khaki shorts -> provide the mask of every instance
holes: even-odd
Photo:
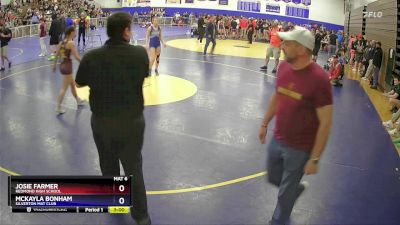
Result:
[[[8,52],[8,46],[3,46],[5,47],[1,47],[1,56],[7,56]]]
[[[276,60],[280,58],[281,53],[281,49],[278,47],[269,46],[267,49],[267,53],[266,57],[271,57],[273,56]]]

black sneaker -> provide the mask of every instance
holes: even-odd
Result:
[[[138,225],[151,225],[151,220],[148,214],[147,213],[143,215],[138,215],[133,212],[133,210],[131,210],[131,216],[135,221]]]
[[[272,71],[272,73],[276,73],[276,69],[275,67]]]
[[[268,68],[266,65],[259,68],[262,70],[267,70]]]
[[[6,68],[2,67],[1,66],[0,71],[4,71],[5,69]]]
[[[343,86],[343,84],[339,82],[337,82],[334,84],[332,85],[335,86],[339,87]]]
[[[148,217],[144,217],[146,218],[142,218],[138,220],[135,219],[135,222],[139,225],[151,225],[151,219]]]
[[[155,69],[155,72],[156,76],[160,76],[159,75],[158,69]]]

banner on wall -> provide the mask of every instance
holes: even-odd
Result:
[[[262,11],[261,10],[261,5],[260,1],[251,1],[247,0],[247,1],[238,0],[238,2],[237,9],[241,11],[258,12]]]
[[[219,5],[228,5],[228,0],[219,0]]]
[[[301,3],[307,6],[311,5],[311,0],[300,0],[303,2]]]
[[[300,4],[302,4],[306,6],[310,6],[311,4],[311,0],[272,0],[276,2],[282,1],[286,3],[291,3],[291,2],[297,5]]]
[[[152,0],[123,0],[122,3],[122,7],[143,7],[150,6],[150,1]]]
[[[181,0],[166,0],[166,4],[181,4]]]
[[[152,11],[154,12],[158,12],[159,13],[164,14],[166,10],[165,9],[164,7],[152,7]]]
[[[150,6],[150,4],[151,0],[137,0],[137,5],[139,6],[143,6],[141,7],[146,6]]]
[[[266,12],[275,13],[280,13],[280,5],[275,5],[274,3],[274,5],[267,3],[266,6]]]
[[[309,18],[309,9],[307,8],[287,6],[286,7],[285,15],[288,16],[304,18]]]

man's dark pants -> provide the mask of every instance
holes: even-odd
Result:
[[[103,176],[120,176],[120,169],[119,162],[120,160],[126,175],[133,175],[133,185],[132,189],[133,207],[133,215],[138,218],[147,216],[147,201],[142,168],[142,155],[141,151],[143,143],[145,124],[143,114],[137,116],[127,115],[110,117],[104,116],[97,116],[93,114],[91,120],[91,125],[95,142],[98,150],[101,170]]]

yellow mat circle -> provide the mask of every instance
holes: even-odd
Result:
[[[234,40],[216,40],[216,47],[214,53],[221,55],[234,56],[261,59],[265,59],[267,48],[269,44],[266,43],[254,42],[251,44],[248,43],[248,41]],[[195,38],[190,38],[188,39],[176,39],[168,41],[167,44],[169,46],[180,49],[185,50],[197,52],[204,52],[205,40],[204,38],[203,43],[199,43],[199,41]],[[208,48],[208,52],[212,51],[211,50],[212,45],[211,42]],[[281,60],[283,60],[285,55],[281,51]]]
[[[197,91],[197,86],[191,82],[187,80],[177,77],[169,75],[164,74],[157,76],[152,76],[145,79],[143,86],[143,91],[145,103],[146,106],[166,104],[175,102],[183,100],[188,98],[194,95]],[[82,99],[87,100],[89,99],[89,88],[87,87],[77,89],[79,97]]]

